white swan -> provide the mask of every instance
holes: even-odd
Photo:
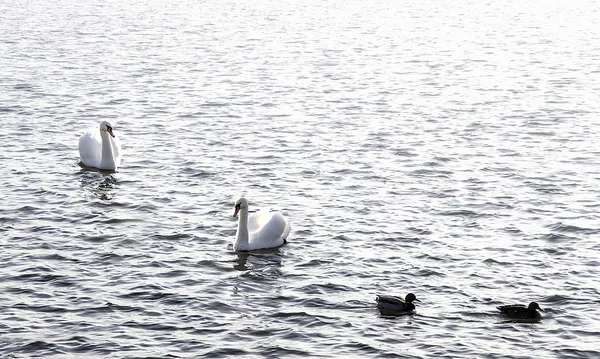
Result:
[[[286,239],[290,233],[291,225],[280,212],[267,210],[261,210],[248,216],[248,201],[244,198],[240,198],[235,205],[234,217],[239,213],[238,230],[237,228],[236,239],[233,245],[234,251],[248,251],[269,248],[278,247],[286,243]]]
[[[102,121],[97,129],[85,133],[80,137],[79,144],[79,150],[81,162],[88,167],[92,167],[104,170],[115,170],[119,167],[121,160],[121,147],[119,141],[115,136],[112,129],[112,125],[106,121]]]

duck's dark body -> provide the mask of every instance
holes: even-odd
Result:
[[[508,317],[520,319],[536,319],[542,317],[538,310],[543,311],[536,302],[532,302],[527,306],[518,304],[512,305],[498,306],[497,309],[504,315]]]
[[[419,301],[413,293],[409,293],[404,300],[400,297],[392,296],[378,295],[376,299],[377,303],[377,307],[381,312],[404,313],[409,313],[414,311],[416,307],[413,303],[413,301]]]

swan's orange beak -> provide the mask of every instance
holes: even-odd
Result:
[[[233,216],[234,217],[236,217],[240,209],[240,207],[238,206],[236,206],[235,209]]]
[[[114,139],[115,135],[113,133],[111,128],[108,128],[107,131]]]

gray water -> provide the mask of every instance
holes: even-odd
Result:
[[[600,15],[595,1],[334,1],[283,2],[279,1],[4,1],[0,2],[0,358],[193,358],[197,357],[292,358],[318,357],[371,358],[600,358],[599,275],[600,139]],[[267,206],[282,212],[293,225],[288,244],[276,249],[247,254],[232,251],[237,222],[232,216],[234,201],[245,194],[252,210]],[[113,174],[79,167],[78,136],[102,120],[111,121],[124,149],[122,166]],[[377,293],[403,296],[410,291],[422,299],[413,315],[390,317],[378,313],[374,300]],[[497,315],[496,305],[536,301],[546,310],[541,321],[518,323]]]

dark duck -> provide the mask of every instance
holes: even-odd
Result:
[[[536,319],[541,317],[541,314],[537,311],[544,311],[536,302],[532,302],[527,306],[519,304],[511,305],[498,306],[497,309],[504,315],[511,318],[520,319]]]
[[[420,302],[413,293],[406,294],[405,300],[399,297],[393,296],[378,295],[376,298],[377,303],[377,307],[382,314],[401,314],[412,313],[416,308],[413,302]]]

